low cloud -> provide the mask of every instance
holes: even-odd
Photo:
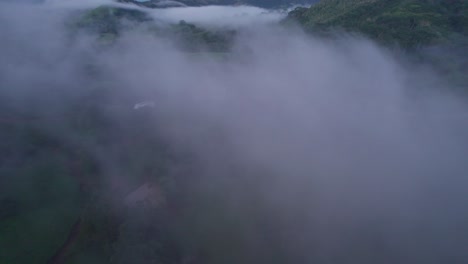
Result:
[[[89,37],[70,43],[62,23],[67,14],[52,16],[36,8],[2,6],[0,10],[2,45],[0,52],[0,86],[2,98],[9,98],[15,109],[45,117],[65,115],[68,106],[79,104],[85,98],[102,106],[111,121],[117,123],[124,139],[136,102],[151,102],[145,122],[140,124],[146,138],[160,137],[174,149],[191,155],[193,170],[179,176],[194,193],[193,203],[203,208],[189,225],[193,231],[203,228],[203,236],[218,240],[216,233],[231,234],[222,237],[223,243],[232,239],[231,255],[224,255],[225,264],[239,259],[244,263],[261,263],[275,260],[286,263],[462,263],[466,260],[467,228],[467,149],[466,101],[451,94],[443,78],[417,65],[411,65],[412,73],[390,52],[367,40],[346,36],[336,40],[328,40],[273,26],[256,27],[240,32],[230,53],[221,59],[210,53],[197,56],[179,51],[163,40],[136,32],[128,32],[106,51],[96,49]],[[151,13],[156,17],[173,21],[184,20],[204,25],[245,25],[279,20],[283,15],[251,7],[202,7],[156,10]],[[82,143],[102,158],[102,166],[117,173],[122,166],[118,161],[119,145],[108,148],[89,141]],[[222,203],[223,215],[208,219],[209,206],[200,205],[203,195]],[[200,244],[216,260],[223,260],[216,252],[222,248],[221,243]],[[65,123],[56,132],[68,140],[80,139]],[[98,67],[98,75],[88,74],[82,67],[89,64]],[[195,231],[188,236],[198,237]],[[215,222],[207,227],[205,222]]]
[[[263,25],[274,22],[278,22],[286,16],[286,12],[268,10],[257,7],[247,6],[204,6],[200,7],[171,8],[161,9],[155,9],[150,12],[155,18],[165,20],[169,22],[176,23],[182,20],[202,26],[207,27],[226,27],[253,26]]]

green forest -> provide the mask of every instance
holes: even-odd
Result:
[[[297,23],[308,32],[315,34],[332,34],[340,31],[365,36],[393,49],[402,49],[408,51],[417,58],[431,62],[438,66],[443,73],[453,75],[453,79],[461,83],[466,83],[468,59],[465,55],[468,51],[468,1],[464,0],[391,0],[387,1],[381,0],[359,0],[353,1],[323,0],[309,8],[299,7],[289,13],[286,23]]]

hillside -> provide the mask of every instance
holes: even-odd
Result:
[[[340,29],[352,32],[358,32],[386,44],[397,44],[406,48],[411,48],[433,44],[443,43],[461,36],[468,36],[468,0],[462,0],[388,0],[323,0],[309,8],[298,8],[289,13],[289,19],[296,21],[308,31],[322,31],[332,29]]]
[[[307,4],[312,3],[317,1],[315,0],[180,0],[176,1],[156,0],[139,1],[135,0],[117,0],[120,2],[129,2],[134,3],[139,5],[153,8],[162,7],[165,5],[172,6],[184,5],[191,6],[217,5],[239,5],[243,4],[269,8],[274,7],[288,6],[294,4]]]
[[[353,34],[359,34],[372,39],[385,46],[407,51],[413,60],[431,65],[437,71],[448,78],[452,83],[460,87],[466,87],[468,82],[468,57],[463,54],[468,54],[468,0],[323,0],[309,8],[297,8],[289,13],[285,23],[297,23],[307,32],[315,34],[327,34],[343,31]]]
[[[101,6],[90,10],[87,10],[74,17],[69,24],[74,32],[86,31],[96,36],[100,43],[106,44],[111,43],[124,31],[139,29],[145,31],[149,36],[160,37],[168,39],[180,48],[186,51],[194,51],[207,50],[217,52],[226,51],[231,43],[231,40],[235,32],[227,30],[221,31],[208,30],[183,21],[173,24],[164,24],[158,23],[151,17],[143,11],[119,7]]]

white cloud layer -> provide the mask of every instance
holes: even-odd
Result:
[[[403,65],[391,53],[366,40],[346,37],[336,40],[327,40],[280,28],[258,27],[240,34],[231,53],[221,60],[212,55],[193,56],[176,49],[160,39],[138,33],[124,34],[114,46],[99,50],[85,37],[71,41],[63,30],[63,18],[35,8],[2,6],[0,10],[2,47],[0,51],[0,98],[22,112],[30,112],[46,120],[51,116],[65,118],[72,106],[97,101],[101,111],[118,127],[115,133],[132,129],[135,102],[151,101],[144,124],[139,124],[140,137],[161,136],[173,149],[193,155],[193,165],[181,179],[192,184],[193,190],[214,196],[237,225],[236,232],[226,231],[242,241],[249,259],[242,263],[266,263],[280,253],[287,259],[284,263],[350,263],[405,263],[466,263],[468,200],[466,193],[468,164],[468,130],[466,101],[449,93],[449,88],[438,76],[415,65]],[[219,26],[222,19],[236,25],[278,20],[279,14],[261,15],[262,9],[247,7],[205,7],[154,11],[155,16]],[[107,177],[123,176],[118,142],[108,149],[96,142],[80,141],[80,136],[65,123],[53,131],[65,139],[86,147],[101,159],[103,171],[117,172]],[[204,237],[220,231],[192,220],[190,230],[203,230]],[[90,64],[99,69],[94,76],[83,69]],[[126,178],[117,179],[125,184]]]

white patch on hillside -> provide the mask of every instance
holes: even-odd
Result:
[[[277,11],[273,11],[261,8],[249,6],[205,6],[201,7],[179,7],[163,9],[154,9],[150,11],[154,18],[173,23],[177,23],[182,20],[202,26],[209,27],[240,27],[260,25],[264,25],[270,23],[278,22],[286,16],[286,13]]]

